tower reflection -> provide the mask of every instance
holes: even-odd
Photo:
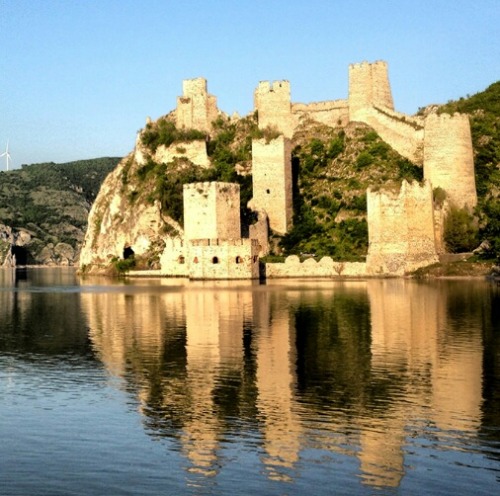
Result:
[[[125,388],[136,396],[149,434],[173,440],[185,458],[188,472],[207,477],[216,476],[224,467],[226,449],[235,435],[258,454],[269,479],[292,480],[305,450],[324,450],[358,458],[362,482],[375,487],[398,487],[405,474],[405,450],[409,436],[426,436],[433,427],[452,437],[454,431],[476,433],[480,425],[483,345],[480,329],[467,327],[467,313],[459,318],[453,306],[462,297],[461,288],[453,284],[431,285],[405,280],[375,280],[363,282],[335,283],[284,282],[263,286],[247,283],[194,283],[164,282],[154,290],[138,287],[102,293],[83,292],[82,299],[94,348],[112,376],[122,379]],[[419,432],[409,432],[408,426],[421,425]]]

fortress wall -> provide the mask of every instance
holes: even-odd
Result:
[[[179,238],[166,238],[165,243],[165,248],[160,258],[160,276],[183,277],[188,277],[188,267],[186,259],[186,251],[183,240]]]
[[[373,107],[357,111],[356,120],[368,124],[378,133],[381,138],[400,154],[412,162],[419,165],[423,165],[423,153],[422,153],[424,134],[423,123],[420,119],[408,116],[404,114],[389,110]]]
[[[385,191],[375,192],[368,190],[367,195],[368,228],[369,232],[369,246],[367,260],[367,273],[374,275],[401,275],[438,261],[435,238],[434,225],[434,214],[431,184],[427,181],[422,185],[415,183],[410,184],[404,181],[398,193]]]
[[[245,239],[224,240],[216,239],[201,239],[197,240],[193,240],[189,243],[187,256],[189,269],[189,279],[259,279],[259,260],[258,255],[260,247],[257,240]]]
[[[380,137],[390,145],[400,154],[416,164],[423,164],[422,150],[423,134],[423,121],[418,118],[395,112],[389,80],[387,63],[383,61],[378,61],[373,63],[364,62],[359,64],[350,64],[349,69],[349,120],[363,122],[373,127]]]
[[[186,158],[194,164],[206,168],[210,166],[210,161],[207,154],[206,140],[193,140],[195,141],[183,142],[177,142],[173,144],[168,148],[161,144],[157,149],[153,158],[156,163],[167,163],[171,162],[176,158]]]
[[[292,137],[294,128],[294,124],[291,109],[291,105],[290,82],[286,81],[276,81],[272,82],[266,81],[261,81],[255,91],[254,96],[254,106],[258,113],[258,118],[259,128],[263,129],[269,126],[275,127],[288,138]]]
[[[240,196],[238,184],[217,182],[205,182],[188,184],[184,185],[183,193],[184,211],[184,229],[186,241],[201,238],[207,238],[236,239],[241,237],[240,216]]]
[[[293,213],[292,196],[291,149],[291,142],[283,136],[279,137],[269,142],[264,139],[252,140],[252,164],[253,198],[252,202],[255,208],[264,210],[268,214],[270,228],[280,234],[285,234],[291,226]]]
[[[298,103],[292,103],[292,114],[294,118],[294,123],[298,124],[302,118],[307,117],[324,124],[333,127],[344,126],[348,124],[349,120],[349,108],[347,100],[332,100],[334,101],[314,102],[308,104]]]
[[[431,182],[424,182],[423,186],[415,182],[412,184],[404,183],[403,187],[405,190],[405,209],[408,225],[408,252],[406,264],[406,271],[412,271],[422,266],[421,262],[425,265],[438,261],[436,240],[434,226],[434,210],[432,186]]]
[[[213,121],[217,118],[218,113],[216,97],[207,93],[207,81],[203,78],[197,78],[183,81],[183,96],[177,98],[177,107],[176,112],[177,126],[182,128],[193,129],[209,132]]]
[[[452,116],[445,114],[431,114],[425,119],[424,136],[424,177],[431,181],[433,188],[440,187],[446,191],[448,200],[457,207],[475,207],[477,203],[472,144],[469,120],[467,115],[456,113]]]
[[[331,257],[323,257],[318,263],[315,259],[311,258],[301,262],[298,256],[293,255],[286,258],[285,263],[266,263],[265,268],[266,278],[328,278],[351,277],[362,277],[366,276],[366,264],[359,262],[334,262]]]

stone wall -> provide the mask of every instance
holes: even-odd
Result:
[[[203,78],[196,78],[183,81],[183,96],[177,98],[177,106],[176,113],[177,127],[189,129],[195,129],[203,131],[210,132],[213,121],[217,119],[218,113],[216,97],[207,93],[207,81]]]
[[[252,140],[252,167],[253,195],[252,206],[256,209],[263,209],[268,215],[270,228],[280,234],[285,234],[291,226],[293,213],[292,194],[291,149],[291,142],[282,135],[275,139],[268,142],[264,139]]]
[[[333,127],[346,126],[349,121],[349,108],[347,100],[332,100],[334,101],[314,102],[308,104],[298,103],[292,103],[292,114],[294,126],[298,125],[303,118],[309,118],[320,123]]]
[[[286,258],[285,263],[265,263],[265,277],[270,279],[277,278],[329,278],[352,277],[364,277],[367,275],[365,263],[357,262],[336,262],[330,257],[324,257],[317,261],[313,258],[310,258],[301,263],[298,256],[293,255]]]
[[[202,239],[198,240],[191,240],[187,250],[189,278],[192,279],[259,279],[259,244],[257,240],[249,239],[228,240],[212,239]]]
[[[254,96],[254,107],[258,114],[258,120],[259,128],[263,129],[269,126],[275,127],[288,138],[292,138],[294,127],[291,106],[290,83],[287,81],[277,81],[273,82],[265,81],[261,81],[255,91]]]
[[[445,114],[433,114],[428,115],[425,121],[424,136],[424,178],[431,180],[433,188],[440,187],[446,191],[448,200],[451,204],[460,208],[466,206],[471,209],[477,205],[477,198],[475,181],[472,142],[468,115],[456,113],[452,116]]]
[[[187,277],[189,274],[188,266],[186,258],[186,248],[183,239],[179,238],[165,238],[165,248],[160,258],[160,276],[183,277]]]
[[[375,107],[365,108],[356,112],[356,120],[370,125],[379,135],[379,136],[401,155],[416,164],[423,165],[423,145],[424,133],[423,120],[419,118],[410,116],[387,109]]]
[[[176,158],[186,158],[194,164],[206,168],[210,167],[210,161],[207,154],[206,140],[193,140],[195,141],[183,142],[177,142],[168,147],[162,145],[158,146],[154,156],[154,161],[157,163],[167,163],[171,162]]]
[[[434,212],[432,192],[432,187],[429,181],[425,181],[423,185],[403,181],[400,191],[367,191],[367,213],[369,236],[369,246],[367,260],[367,273],[371,275],[403,275],[424,266],[438,262],[434,226]]]
[[[185,240],[208,238],[213,239],[237,239],[241,238],[240,213],[240,188],[238,184],[218,182],[197,183],[185,184],[183,188],[184,228]]]

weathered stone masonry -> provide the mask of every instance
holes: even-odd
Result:
[[[291,148],[290,140],[281,136],[268,142],[264,139],[252,140],[252,165],[253,197],[252,204],[253,208],[264,210],[268,214],[270,228],[280,234],[285,234],[291,226],[293,214],[292,193]]]
[[[207,81],[203,78],[196,78],[183,81],[183,96],[177,98],[177,108],[176,112],[177,126],[181,128],[194,129],[210,132],[211,128],[212,122],[217,119],[218,113],[217,105],[215,96],[208,94],[207,89]]]
[[[240,192],[238,184],[215,182],[184,184],[183,198],[184,208],[184,238],[173,240],[167,243],[161,258],[161,274],[167,276],[184,276],[193,279],[259,279],[259,257],[260,245],[256,239],[241,239],[240,216]]]
[[[369,228],[369,246],[367,260],[367,274],[372,275],[403,275],[424,266],[438,262],[434,226],[434,212],[432,196],[432,188],[429,181],[425,181],[423,185],[403,181],[400,191],[396,192],[386,191],[367,191],[367,212]]]

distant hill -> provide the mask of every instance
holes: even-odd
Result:
[[[21,169],[0,173],[0,264],[2,264],[11,243],[17,245],[17,257],[26,258],[25,263],[72,263],[77,259],[79,249],[87,227],[87,219],[91,205],[96,196],[105,177],[114,169],[121,159],[117,157],[106,157],[60,164],[46,163],[23,165]]]

